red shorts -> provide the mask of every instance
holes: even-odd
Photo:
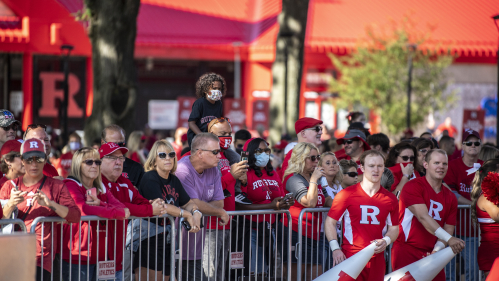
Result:
[[[384,253],[379,253],[381,254],[374,255],[366,265],[356,280],[359,281],[383,281],[384,279],[386,264],[385,265]],[[344,251],[346,258],[348,258],[355,254],[350,252]]]
[[[417,261],[427,256],[427,254],[432,252],[433,248],[426,251],[412,246],[407,244],[396,241],[392,244],[391,257],[392,270],[395,271],[399,269]],[[445,271],[443,268],[439,273],[433,280],[436,281],[446,281],[445,275]]]
[[[490,271],[495,260],[495,259],[499,257],[499,248],[497,244],[495,243],[486,242],[482,242],[479,247],[478,249],[477,258],[478,265],[480,270],[485,271]]]

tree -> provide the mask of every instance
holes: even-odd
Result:
[[[270,136],[272,141],[276,142],[280,140],[282,133],[289,133],[294,134],[294,123],[298,119],[299,109],[299,101],[303,67],[304,46],[309,0],[282,0],[282,10],[278,18],[279,27],[279,33],[276,42],[276,56],[272,67],[273,83],[272,92],[270,102],[270,114],[272,122],[270,122]]]
[[[92,45],[93,89],[93,108],[92,115],[86,120],[85,131],[85,139],[87,144],[100,137],[102,129],[109,124],[118,124],[129,133],[134,129],[134,107],[136,96],[134,53],[136,33],[136,22],[141,0],[104,1],[98,0],[85,0],[86,15],[89,21],[89,37]]]
[[[337,105],[346,107],[360,105],[373,111],[381,117],[382,127],[392,134],[397,134],[406,129],[408,65],[408,58],[412,56],[413,64],[411,108],[411,122],[412,126],[422,122],[431,110],[436,111],[445,107],[454,102],[454,93],[444,94],[449,82],[445,77],[444,71],[453,61],[450,51],[438,52],[432,50],[443,50],[441,46],[430,45],[431,34],[435,27],[428,26],[425,31],[418,31],[415,24],[408,16],[400,22],[391,21],[387,33],[385,27],[377,30],[373,27],[367,27],[367,40],[360,45],[350,56],[329,55],[334,65],[340,71],[340,77],[331,81],[331,91],[339,93],[340,99]]]

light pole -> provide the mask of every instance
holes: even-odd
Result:
[[[498,101],[496,105],[497,110],[496,111],[496,146],[499,145],[499,42],[498,40],[497,60],[497,90],[496,95],[498,99]],[[495,19],[494,20],[494,22],[499,33],[499,23],[498,25],[499,18],[499,14],[497,14],[491,18]]]
[[[286,135],[288,133],[287,126],[287,119],[288,93],[288,47],[289,39],[296,35],[292,32],[288,31],[286,32],[281,32],[278,36],[285,40],[284,55],[284,105],[283,114],[284,118],[282,130],[282,135]]]
[[[411,102],[412,82],[413,62],[413,55],[415,51],[417,48],[417,44],[408,44],[407,46],[409,51],[408,58],[408,72],[407,93],[407,129],[411,129]]]
[[[64,144],[68,143],[68,110],[69,88],[68,82],[69,70],[69,60],[70,54],[73,49],[73,45],[61,45],[61,51],[66,51],[66,55],[63,57],[63,61],[64,81],[63,83],[64,99],[61,105],[61,123],[62,132],[61,136]]]

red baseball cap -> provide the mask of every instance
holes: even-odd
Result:
[[[5,142],[1,148],[0,153],[0,158],[10,152],[18,152],[20,153],[22,142],[21,142],[17,140],[10,140],[6,142]]]
[[[306,117],[298,119],[295,123],[295,130],[296,134],[300,133],[302,130],[306,129],[311,128],[317,125],[323,124],[323,121],[312,118]]]
[[[289,144],[288,143],[286,140],[282,140],[278,142],[273,146],[273,148],[282,150],[286,148],[285,147]]]
[[[251,138],[249,139],[245,142],[245,143],[243,147],[243,151],[248,151],[248,147],[250,142],[256,139],[260,139],[266,142],[267,144],[268,145],[269,145],[268,142],[267,142],[262,138]]]
[[[462,138],[463,142],[467,140],[468,137],[473,136],[474,136],[481,140],[481,138],[478,132],[470,128],[463,130],[463,136]]]
[[[100,158],[102,159],[103,157],[113,153],[118,150],[120,150],[124,156],[128,151],[129,150],[125,147],[121,147],[115,143],[111,142],[107,142],[109,143],[102,144],[99,150]]]
[[[26,140],[22,143],[20,151],[21,154],[24,159],[30,158],[35,156],[38,157],[42,158],[46,158],[45,148],[45,144],[39,139],[35,138],[31,138],[31,139]]]
[[[185,142],[189,139],[188,138],[187,134],[183,134],[181,137],[181,142]]]

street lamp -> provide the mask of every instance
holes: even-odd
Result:
[[[73,45],[62,45],[61,50],[62,52],[66,51],[66,55],[63,57],[63,61],[64,81],[63,83],[64,99],[61,105],[61,125],[62,131],[61,136],[64,144],[68,143],[68,110],[69,88],[68,82],[69,70],[69,60],[70,54],[73,49]]]
[[[417,48],[417,44],[408,44],[407,47],[409,51],[408,60],[408,72],[407,93],[407,129],[411,129],[411,102],[412,82],[413,62],[413,55],[415,52]]]
[[[499,145],[499,42],[498,40],[497,60],[497,65],[498,69],[497,74],[497,91],[496,96],[497,94],[498,101],[496,105],[496,146]],[[491,18],[495,19],[494,20],[494,22],[499,33],[499,23],[498,25],[499,18],[499,14],[497,14]]]

